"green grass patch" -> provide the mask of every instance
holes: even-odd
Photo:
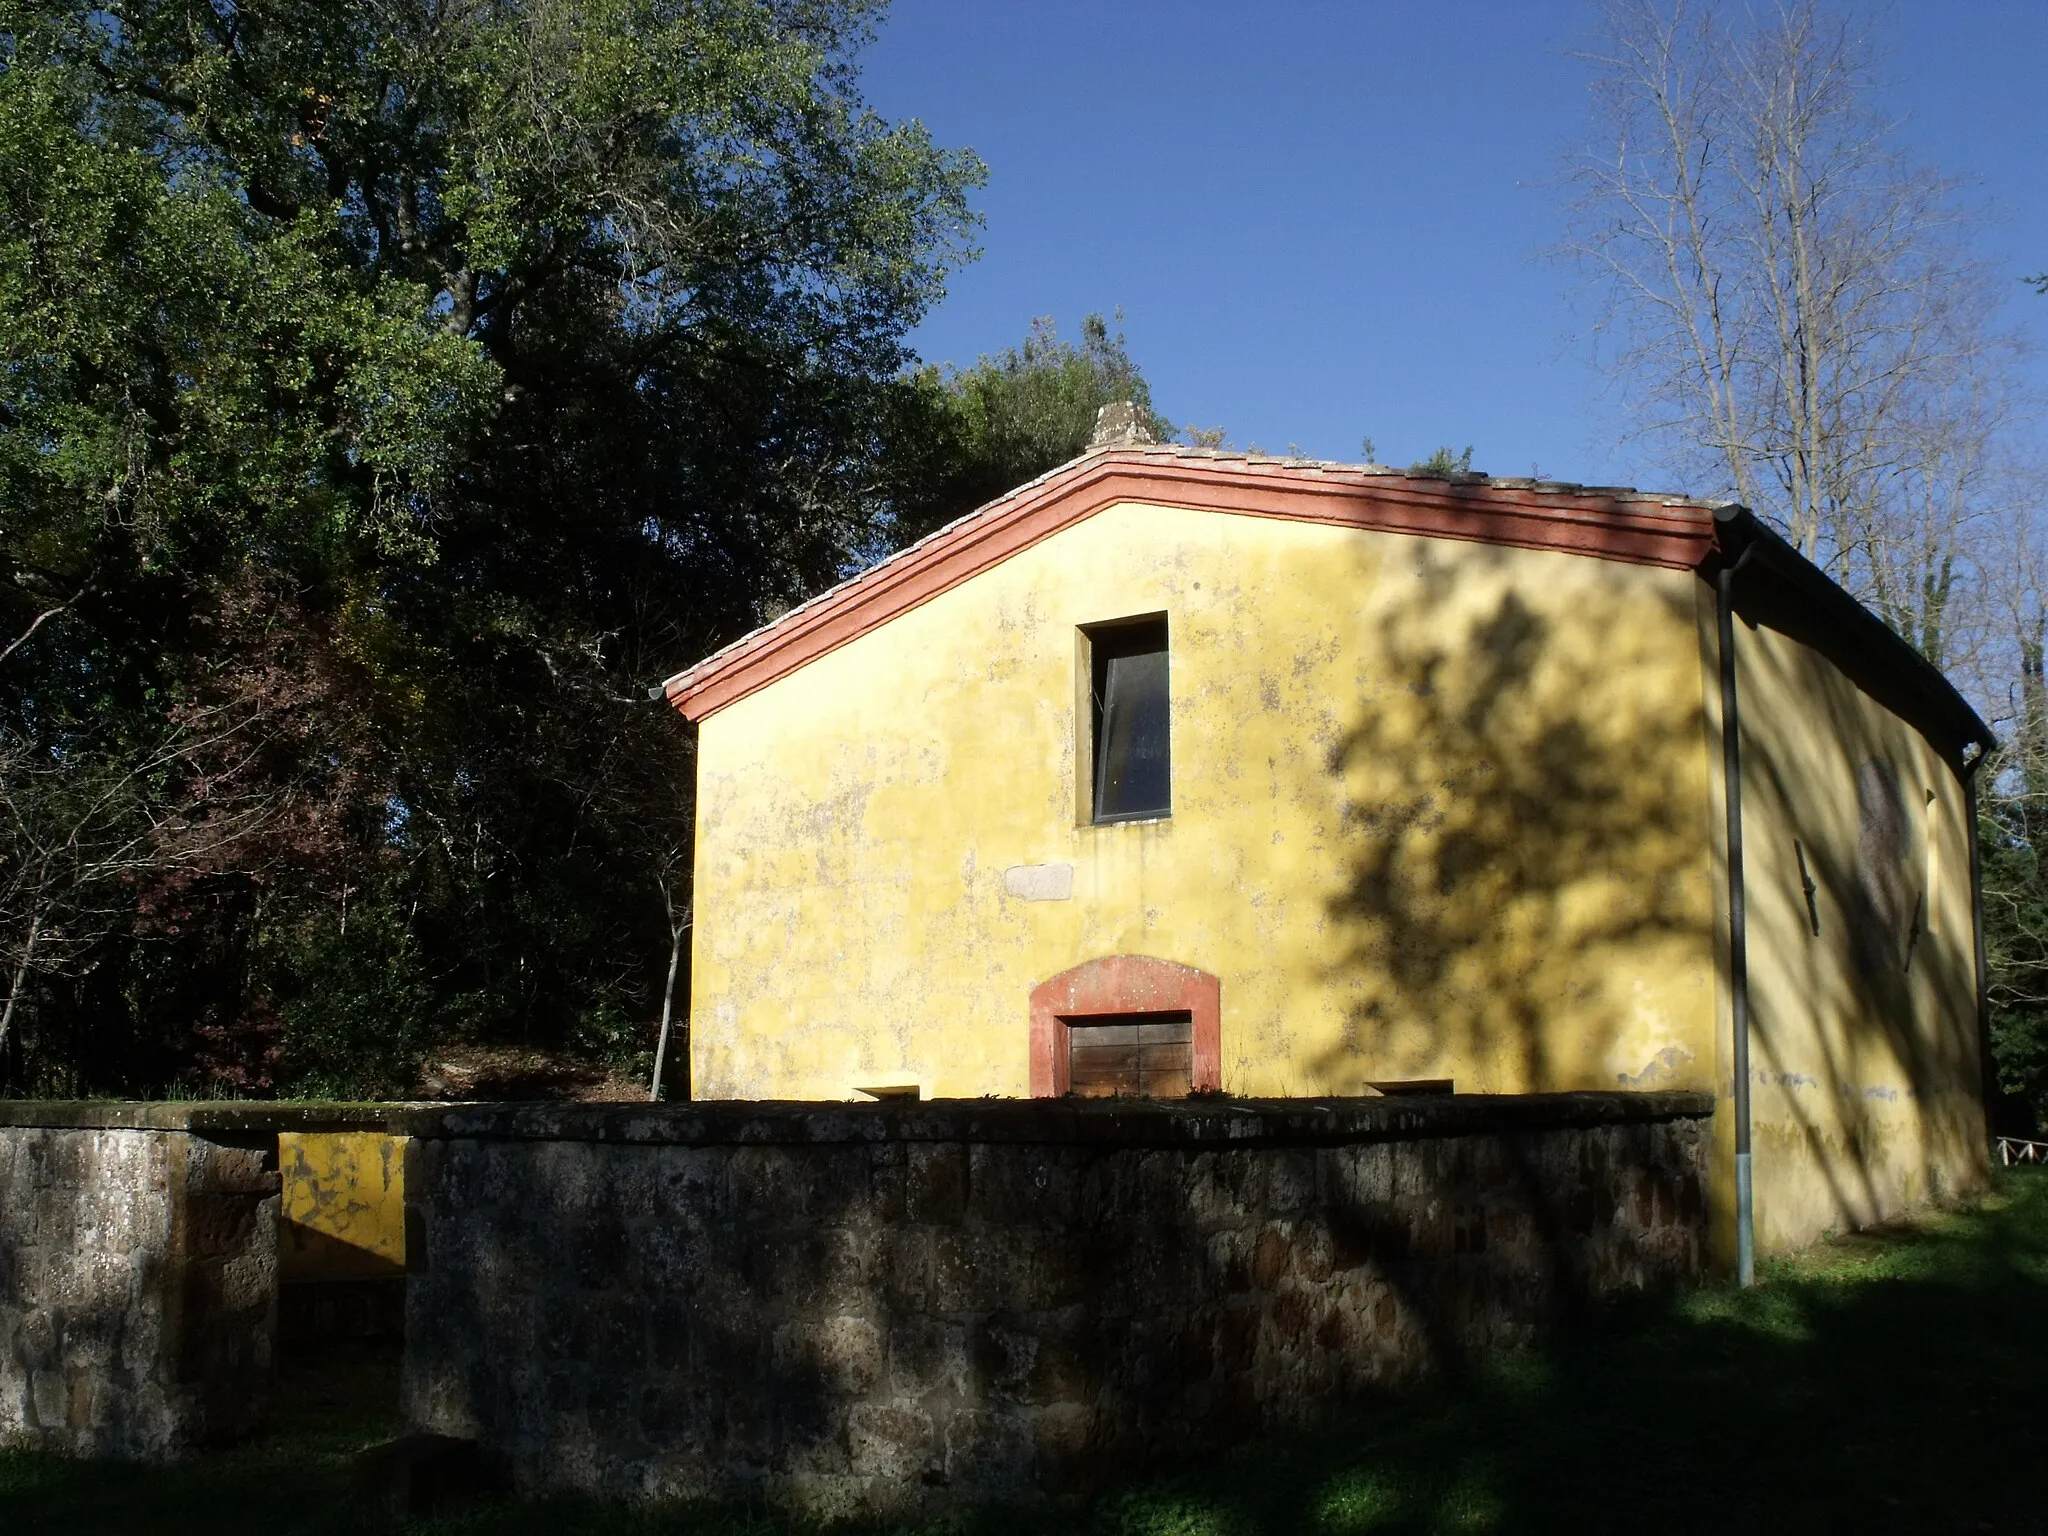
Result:
[[[972,1511],[937,1521],[843,1528],[876,1536],[1035,1536],[1067,1531],[1103,1536],[1380,1536],[1384,1533],[1565,1531],[2048,1532],[2048,1171],[2013,1170],[1979,1206],[1894,1231],[1843,1238],[1767,1267],[1754,1291],[1709,1286],[1672,1297],[1630,1299],[1543,1348],[1485,1360],[1455,1380],[1375,1400],[1316,1424],[1059,1508]],[[352,1449],[391,1431],[387,1408],[369,1411],[386,1360],[346,1373],[296,1364],[286,1377],[277,1427],[253,1445],[173,1469],[89,1466],[0,1452],[0,1531],[147,1532],[152,1536],[307,1536],[353,1529],[345,1493]],[[417,1526],[412,1536],[799,1536],[816,1528],[758,1512],[676,1507],[626,1509],[560,1501],[498,1506]]]
[[[270,1423],[262,1435],[231,1449],[169,1466],[77,1461],[0,1448],[0,1534],[118,1533],[153,1536],[357,1536],[351,1477],[354,1456],[361,1448],[398,1432],[399,1347],[394,1343],[350,1343],[295,1352],[280,1367]]]

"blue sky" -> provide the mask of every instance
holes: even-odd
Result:
[[[1567,147],[1586,132],[1585,69],[1569,56],[1590,30],[1591,8],[1574,0],[1440,0],[1426,4],[1159,4],[1122,0],[896,0],[865,63],[868,97],[883,114],[922,119],[942,144],[973,146],[989,164],[983,258],[954,277],[947,300],[912,339],[927,360],[963,363],[1021,339],[1033,315],[1054,314],[1070,336],[1085,313],[1123,308],[1126,335],[1163,411],[1177,421],[1227,426],[1233,444],[1352,460],[1369,432],[1383,461],[1405,463],[1441,444],[1472,445],[1481,470],[1679,489],[1616,442],[1615,413],[1575,333],[1589,321],[1568,270],[1541,258],[1561,227],[1556,175]],[[1987,251],[2014,278],[2011,318],[2037,346],[2048,341],[2048,305],[2016,280],[2048,266],[2048,2],[1903,0],[1878,14],[1890,110],[1905,116],[1901,145],[1948,174],[1970,178],[1994,216]],[[2048,356],[2027,366],[2048,394]]]

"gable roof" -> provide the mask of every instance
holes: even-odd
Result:
[[[1117,503],[1130,502],[1296,520],[1530,549],[1558,550],[1627,563],[1692,570],[1718,548],[1713,505],[1692,498],[1548,481],[1462,476],[1449,479],[1413,476],[1385,468],[1157,445],[1108,448],[1085,454],[965,516],[782,615],[666,681],[664,695],[687,718],[698,721],[1064,528]]]
[[[697,722],[1028,547],[1114,504],[1130,502],[1296,520],[1520,548],[1561,551],[1612,561],[1711,574],[1752,547],[1797,609],[1774,626],[1792,628],[1894,712],[1915,724],[1960,769],[1973,765],[1997,745],[1992,732],[1944,674],[1828,576],[1739,505],[1622,488],[1472,474],[1445,478],[1412,475],[1386,468],[1162,445],[1094,449],[970,513],[762,626],[666,681],[660,690],[684,717]],[[1753,606],[1737,583],[1737,611]]]

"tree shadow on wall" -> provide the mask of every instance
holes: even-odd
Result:
[[[1324,1081],[1455,1078],[1459,1091],[1502,1092],[1702,1086],[1712,1081],[1674,1008],[1713,1009],[1711,986],[1679,998],[1656,990],[1681,973],[1713,918],[1704,734],[1690,595],[1669,585],[1646,597],[1640,570],[1596,566],[1566,604],[1548,603],[1509,581],[1519,555],[1479,545],[1423,548],[1414,578],[1391,573],[1377,583],[1370,645],[1386,680],[1359,702],[1358,719],[1327,756],[1343,797],[1337,888],[1325,900],[1331,946],[1322,983],[1347,999],[1344,1037],[1311,1066]]]
[[[1883,1108],[1903,1098],[1915,1103],[1919,1161],[1924,1168],[1967,1166],[1983,1158],[1984,1133],[1975,1102],[1982,1081],[1974,1019],[1975,959],[1968,934],[1931,932],[1934,866],[1926,857],[1923,795],[1932,794],[1960,819],[1964,791],[1945,768],[1930,786],[1917,780],[1901,722],[1874,731],[1869,714],[1871,700],[1900,715],[1916,711],[1895,671],[1852,656],[1841,671],[1786,647],[1760,644],[1766,632],[1818,649],[1828,638],[1796,595],[1760,571],[1738,583],[1736,609],[1746,687],[1759,698],[1798,697],[1806,706],[1799,719],[1770,718],[1744,704],[1745,823],[1755,844],[1774,826],[1793,828],[1798,848],[1757,846],[1750,856],[1753,967],[1777,965],[1788,985],[1777,993],[1759,989],[1752,1009],[1752,1086],[1770,1092],[1824,1178],[1844,1227],[1872,1220],[1884,1211],[1878,1168],[1888,1162]],[[1945,877],[1966,882],[1967,865]],[[1933,1022],[1944,998],[1947,1023]]]
[[[1337,884],[1325,902],[1331,946],[1320,982],[1346,999],[1343,1037],[1309,1065],[1323,1082],[1453,1079],[1461,1092],[1716,1087],[1717,998],[1727,997],[1726,872],[1715,777],[1720,735],[1709,728],[1696,628],[1710,593],[1679,582],[1651,588],[1640,570],[1579,561],[1572,588],[1556,594],[1509,581],[1517,556],[1494,548],[1426,547],[1414,572],[1381,576],[1369,621],[1384,677],[1327,758],[1343,804]],[[1903,828],[1920,814],[1920,785],[1904,783],[1904,724],[1873,728],[1869,704],[1913,712],[1884,668],[1850,661],[1849,676],[1760,632],[1841,652],[1795,597],[1751,572],[1737,591],[1745,682],[1743,755],[1749,858],[1753,1086],[1782,1092],[1784,1134],[1804,1144],[1843,1227],[1883,1215],[1885,1183],[1916,1155],[1921,1169],[1967,1166],[1982,1156],[1969,1107],[1979,1078],[1972,1029],[1928,1023],[1934,997],[1967,1009],[1975,987],[1967,941],[1930,942],[1923,864]],[[1885,1113],[1905,1098],[1919,1108],[1910,1155],[1882,1145]],[[1811,909],[1795,875],[1803,871],[1819,889]]]

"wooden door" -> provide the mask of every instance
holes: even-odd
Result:
[[[1186,1098],[1192,1090],[1193,1040],[1192,1015],[1186,1012],[1085,1017],[1067,1020],[1069,1048],[1069,1091],[1078,1097]]]

